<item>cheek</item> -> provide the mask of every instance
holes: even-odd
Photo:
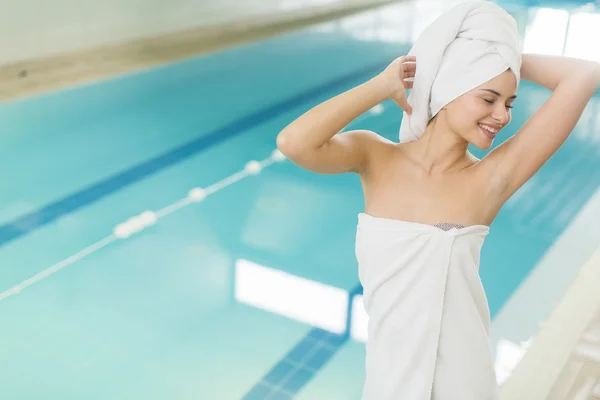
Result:
[[[462,117],[471,121],[479,121],[484,118],[488,117],[492,111],[492,107],[479,98],[477,97],[466,96],[459,101],[461,102],[457,102],[455,109],[456,113],[461,115]]]
[[[456,104],[448,113],[449,124],[453,130],[460,132],[465,132],[473,129],[479,121],[483,120],[489,113],[486,107],[470,101],[465,101],[458,104]]]
[[[481,101],[473,100],[465,105],[465,110],[469,115],[471,120],[477,122],[481,120],[490,115],[491,109],[485,102]]]

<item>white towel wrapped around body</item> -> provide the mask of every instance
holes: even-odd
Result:
[[[497,400],[499,396],[488,337],[490,324],[490,317],[486,296],[478,274],[481,247],[489,231],[488,226],[478,225],[445,231],[435,226],[376,217],[360,213],[356,241],[356,256],[359,263],[359,276],[364,289],[363,299],[366,312],[369,317],[366,351],[366,377],[361,400]]]
[[[407,100],[413,111],[411,116],[404,112],[399,134],[401,142],[417,140],[424,132],[428,122],[432,118],[448,103],[499,75],[509,68],[515,74],[518,86],[520,78],[521,59],[519,35],[516,22],[513,17],[497,5],[488,1],[470,1],[461,4],[444,13],[422,32],[408,54],[417,58],[417,69],[412,90]]]
[[[487,226],[479,225],[448,231],[429,225],[375,217],[363,213],[359,215],[356,242],[356,256],[359,263],[359,276],[364,289],[364,305],[369,317],[366,362],[366,376],[362,400],[497,400],[499,396],[488,335],[490,323],[488,304],[478,272],[481,247],[489,230]],[[417,140],[424,132],[428,122],[446,104],[511,68],[519,83],[521,59],[516,21],[496,4],[485,1],[468,1],[443,14],[423,32],[408,55],[416,55],[417,69],[414,85],[408,100],[413,110],[412,116],[404,115],[400,132],[401,141]]]

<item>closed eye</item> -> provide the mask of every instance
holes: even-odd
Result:
[[[484,101],[490,104],[492,104],[495,102],[487,99],[484,99]],[[514,107],[511,105],[507,105],[506,108],[512,109]]]

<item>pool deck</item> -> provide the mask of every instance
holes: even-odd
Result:
[[[590,259],[581,269],[577,277],[549,318],[545,322],[514,371],[502,387],[502,400],[542,400],[591,399],[600,398],[600,248]]]
[[[253,9],[250,17],[243,15],[243,9],[234,17],[211,15],[211,20],[224,21],[214,25],[203,20],[199,28],[155,37],[151,37],[125,43],[94,48],[40,59],[30,60],[0,66],[0,103],[15,99],[34,95],[62,88],[88,83],[154,67],[164,64],[263,39],[282,33],[301,29],[307,26],[397,2],[399,0],[335,0],[316,5],[314,1],[307,0],[305,8],[296,6],[293,10],[285,10],[285,0],[263,0],[259,9]],[[224,13],[228,8],[224,7],[219,10]]]

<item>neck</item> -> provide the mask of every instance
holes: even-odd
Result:
[[[446,124],[441,123],[437,119],[427,126],[426,130],[421,138],[413,143],[413,151],[417,158],[419,164],[427,174],[450,172],[458,170],[472,164],[472,159],[468,150],[468,142],[458,135],[454,133],[448,128]]]

